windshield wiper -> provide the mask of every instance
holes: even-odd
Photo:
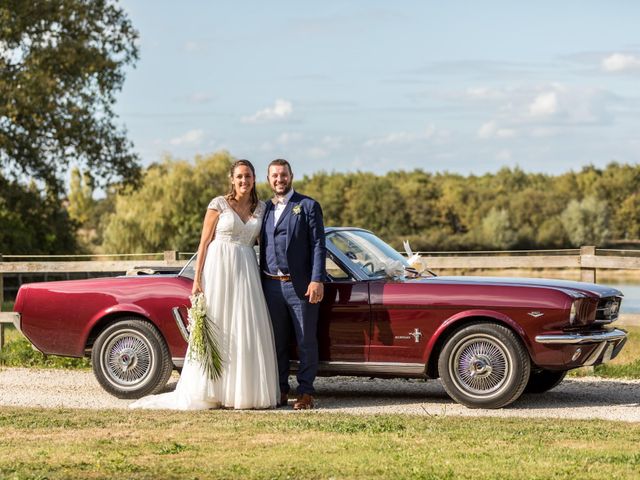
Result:
[[[423,275],[414,268],[409,266],[404,266],[404,270],[407,272],[412,274],[416,277],[422,277]],[[428,272],[431,276],[436,277],[437,277],[437,274],[428,268],[424,270],[424,271]]]

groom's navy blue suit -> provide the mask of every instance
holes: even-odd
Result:
[[[310,303],[305,295],[310,281],[323,282],[325,279],[325,265],[326,255],[324,226],[320,205],[314,200],[298,193],[294,192],[278,220],[274,226],[274,204],[268,201],[261,232],[260,263],[262,271],[274,275],[283,275],[291,277],[290,281],[282,281],[263,275],[263,286],[274,330],[281,393],[288,393],[290,388],[288,383],[289,367],[289,345],[292,326],[296,337],[300,364],[297,376],[299,394],[314,394],[313,384],[318,368],[317,328],[319,305]]]

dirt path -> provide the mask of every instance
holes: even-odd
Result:
[[[534,395],[524,395],[514,404],[501,410],[471,410],[454,403],[446,394],[438,381],[386,380],[346,377],[318,378],[316,385],[319,411],[326,412],[365,413],[398,413],[434,416],[439,415],[558,418],[617,420],[635,422],[640,422],[640,381],[614,381],[590,377],[566,380],[557,388],[544,394]],[[90,371],[69,370],[6,368],[0,371],[0,406],[12,406],[58,408],[121,409],[127,408],[130,401],[117,399],[103,391]],[[174,388],[178,377],[174,374],[166,389]],[[293,413],[291,407],[277,410],[285,414]]]

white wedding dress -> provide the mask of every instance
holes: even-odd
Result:
[[[208,247],[202,277],[202,284],[206,302],[208,320],[214,323],[223,358],[223,373],[216,382],[208,379],[199,363],[190,359],[188,350],[180,378],[174,391],[145,397],[131,404],[130,408],[193,410],[225,407],[239,409],[261,409],[275,407],[280,395],[277,374],[277,364],[273,332],[264,296],[255,252],[253,246],[260,231],[265,208],[264,202],[260,202],[252,217],[245,223],[229,205],[223,196],[213,198],[208,207],[220,212],[214,239]]]

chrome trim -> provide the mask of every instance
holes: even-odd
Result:
[[[326,362],[319,362],[319,372],[330,372],[350,374],[363,374],[367,375],[372,374],[405,375],[424,376],[426,372],[425,364],[419,363],[374,362],[336,362],[328,361]],[[175,366],[179,368],[183,366],[184,362],[184,357],[172,357],[172,361]],[[290,362],[290,368],[294,371],[298,369],[299,361],[294,360]]]
[[[174,319],[181,334],[186,343],[189,339],[189,333],[179,312],[179,307],[173,307],[172,312]]]
[[[21,327],[21,314],[17,312],[0,312],[0,323],[11,323],[15,326],[18,331],[22,332]]]
[[[589,334],[563,334],[539,335],[535,337],[536,342],[544,344],[573,344],[594,343],[621,340],[626,338],[626,332],[619,329],[615,329],[611,331]]]
[[[319,364],[319,373],[330,372],[352,374],[367,374],[412,375],[421,376],[425,374],[426,368],[425,364],[421,363],[380,362],[357,362],[321,361]],[[299,363],[298,361],[291,361],[290,366],[292,370],[297,370]]]
[[[181,368],[184,366],[184,362],[185,358],[183,357],[172,357],[172,361],[175,367],[180,368]]]
[[[609,343],[607,342],[599,343],[592,353],[583,361],[582,366],[591,366],[595,364],[602,354]]]

